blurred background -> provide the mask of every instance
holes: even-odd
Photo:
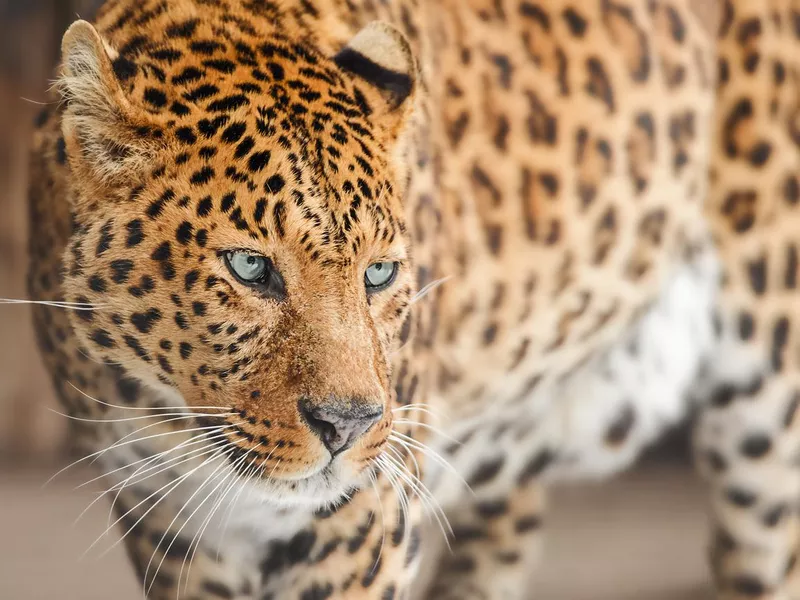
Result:
[[[43,488],[43,483],[73,458],[67,453],[65,419],[52,411],[59,409],[35,348],[27,307],[0,305],[0,584],[0,600],[41,600],[58,597],[62,600],[131,600],[141,597],[120,545],[103,558],[78,558],[107,526],[107,505],[102,503],[76,525],[72,523],[97,494],[97,488],[74,488],[94,476],[89,470],[74,469]],[[547,555],[535,596],[537,600],[647,600],[685,600],[708,597],[704,550],[706,531],[702,497],[689,465],[686,427],[681,427],[652,451],[635,471],[607,485],[564,489],[557,492]],[[0,298],[26,298],[25,284],[27,227],[26,200],[28,149],[33,121],[51,83],[62,33],[76,17],[90,18],[102,0],[0,0]],[[100,549],[114,545],[116,531],[101,542]]]

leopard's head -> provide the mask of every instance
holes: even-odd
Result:
[[[371,23],[332,57],[275,33],[266,39],[218,31],[199,22],[177,24],[158,38],[114,49],[92,25],[79,21],[64,35],[62,88],[66,99],[62,127],[69,164],[74,233],[64,259],[66,299],[97,305],[97,310],[76,312],[71,321],[87,352],[95,359],[121,365],[125,376],[183,402],[212,433],[221,450],[237,471],[253,476],[270,497],[292,503],[326,504],[346,492],[381,453],[392,427],[391,351],[414,292],[409,241],[403,211],[402,135],[413,108],[416,64],[402,34],[385,24]]]

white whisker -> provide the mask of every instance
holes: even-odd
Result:
[[[437,452],[423,443],[397,431],[393,431],[389,436],[388,440],[395,441],[404,447],[410,447],[420,451],[425,455],[438,463],[459,479],[470,492],[474,495],[473,491],[467,482],[463,478],[461,474],[443,457]]]
[[[423,427],[449,441],[460,446],[462,442],[448,435],[438,428],[429,424],[422,422],[405,419],[394,419],[394,423]]]
[[[234,415],[238,413],[208,414],[210,413],[184,413],[186,412],[146,415],[113,419],[94,419],[78,417],[73,416],[48,407],[48,410],[58,415],[75,421],[89,423],[115,423],[153,419],[165,417],[178,417],[177,420],[184,419],[188,419],[198,417],[222,417]]]
[[[141,407],[118,405],[106,402],[93,397],[71,383],[67,382],[73,389],[88,399],[101,405],[118,409],[148,411],[166,411],[183,409],[190,410],[212,410],[231,411],[231,407],[196,406],[155,407]]]
[[[418,291],[415,295],[410,301],[410,305],[414,305],[421,300],[430,293],[443,284],[454,277],[452,276],[448,276],[432,281],[425,285],[422,289]]]
[[[192,565],[203,534],[208,526],[221,503],[230,488],[227,488],[225,492],[212,507],[207,516],[202,523],[189,545],[189,552],[194,547],[187,572],[185,586],[188,586]],[[229,471],[188,518],[187,523],[207,500],[210,496],[220,488],[228,478],[232,476],[234,484],[237,480],[237,470],[241,464],[243,464],[249,454],[263,444],[259,444],[250,449],[238,459],[229,465]],[[185,556],[179,574],[177,588],[179,589],[187,556]],[[182,527],[176,536],[181,533]]]
[[[123,514],[102,534],[89,546],[82,556],[83,557],[115,526],[140,506],[161,493],[164,489],[169,488],[169,490],[164,494],[145,511],[134,523],[112,546],[102,553],[101,557],[104,556],[125,539],[138,524],[162,501],[176,488],[184,481],[207,464],[221,457],[220,453],[215,453],[200,465],[180,476],[177,480],[169,482],[138,503]]]
[[[0,305],[35,305],[74,310],[79,311],[91,311],[106,307],[103,305],[97,305],[86,303],[75,303],[56,301],[42,301],[0,298]]]

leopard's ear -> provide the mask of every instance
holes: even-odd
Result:
[[[62,120],[62,128],[72,169],[77,171],[78,179],[89,182],[96,188],[130,177],[134,172],[145,167],[154,144],[153,135],[158,129],[151,115],[130,103],[115,72],[116,51],[107,44],[93,26],[85,21],[76,21],[65,34],[62,43],[62,68],[59,87],[66,105]],[[128,69],[137,67],[126,63]]]
[[[333,59],[337,65],[368,85],[359,88],[365,95],[366,102],[375,119],[385,119],[390,128],[399,126],[406,116],[415,94],[417,82],[417,64],[407,39],[400,31],[385,22],[375,21],[362,28]]]

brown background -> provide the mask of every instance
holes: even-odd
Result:
[[[133,600],[140,597],[119,546],[101,562],[76,559],[106,526],[106,511],[103,506],[74,528],[69,525],[92,498],[90,491],[73,492],[75,485],[92,477],[88,472],[73,472],[42,491],[41,486],[66,460],[65,419],[52,411],[59,409],[34,346],[29,311],[25,306],[0,306],[0,600],[43,600],[57,597],[67,600]],[[552,523],[552,539],[536,600],[558,599],[569,600],[686,600],[703,597],[707,579],[703,557],[705,522],[701,508],[702,498],[687,466],[686,429],[680,429],[654,452],[637,473],[610,487],[568,489],[558,493]],[[25,198],[28,147],[33,120],[51,82],[61,34],[76,16],[89,17],[97,0],[0,0],[0,298],[25,298],[26,241],[27,231]]]

